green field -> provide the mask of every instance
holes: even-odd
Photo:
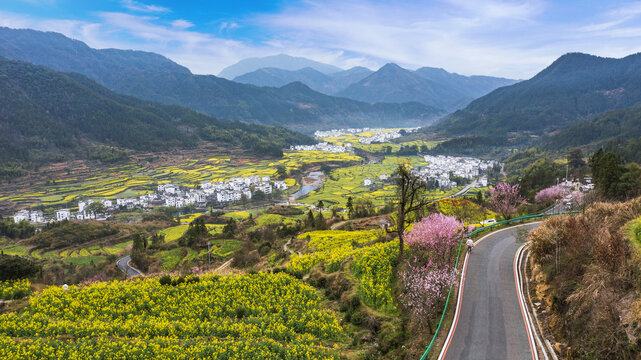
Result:
[[[318,151],[302,152],[285,152],[284,158],[276,161],[264,160],[254,162],[229,158],[189,159],[176,166],[146,167],[138,165],[126,165],[113,167],[98,173],[93,177],[84,179],[70,178],[33,184],[23,192],[0,192],[0,201],[8,201],[18,205],[27,206],[43,205],[50,206],[63,206],[73,209],[79,199],[92,198],[96,199],[133,197],[152,192],[159,183],[171,183],[192,188],[204,181],[219,181],[234,177],[243,177],[255,175],[264,176],[275,176],[277,165],[284,165],[288,171],[297,170],[306,165],[322,162],[330,161],[335,163],[361,161],[361,157],[348,153],[331,153]],[[290,178],[286,180],[289,186],[293,186],[297,180]]]

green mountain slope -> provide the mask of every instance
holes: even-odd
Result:
[[[473,76],[469,77],[451,73],[441,69],[424,67],[414,71],[410,71],[392,63],[384,66],[377,71],[359,81],[353,83],[335,95],[368,102],[396,102],[415,101],[438,108],[442,108],[450,111],[462,108],[474,99],[502,86],[514,84],[515,80],[482,76]]]
[[[353,99],[372,103],[379,102],[392,102],[415,101],[423,103],[430,106],[439,107],[446,109],[456,108],[461,102],[467,102],[472,99],[466,97],[462,98],[458,92],[448,87],[417,75],[411,71],[402,68],[395,64],[391,63],[384,66],[374,73],[360,81],[349,86],[344,90],[336,95],[347,97]]]
[[[30,163],[35,164],[67,158],[87,158],[92,149],[104,145],[137,151],[150,151],[194,147],[202,141],[209,141],[225,146],[236,146],[261,154],[278,153],[282,147],[297,143],[310,143],[314,139],[280,128],[275,128],[223,121],[177,106],[167,106],[117,94],[78,74],[65,74],[27,63],[0,58],[0,166],[5,167]]]
[[[441,68],[423,67],[416,70],[414,73],[429,80],[442,84],[456,90],[464,96],[474,99],[483,96],[500,87],[511,85],[519,81],[517,80],[496,77],[475,75],[471,76],[466,76],[448,72]]]
[[[589,120],[585,120],[574,124],[547,139],[545,146],[553,148],[561,148],[588,145],[601,146],[611,141],[620,141],[635,137],[641,137],[641,104],[630,108],[612,111],[599,115]]]
[[[119,93],[129,95],[148,100],[184,106],[216,117],[247,122],[281,126],[293,129],[310,132],[316,129],[363,126],[418,126],[430,124],[443,114],[440,110],[427,106],[410,105],[414,112],[399,113],[397,104],[373,106],[369,104],[341,98],[331,98],[307,88],[300,88],[301,93],[296,95],[297,101],[292,100],[288,91],[277,88],[264,88],[238,83],[214,76],[193,75],[186,69],[159,55],[135,51],[126,51],[113,49],[99,50],[90,48],[84,43],[67,38],[59,34],[34,31],[0,28],[0,56],[46,66],[61,72],[78,72]]]
[[[629,107],[641,100],[641,54],[636,54],[620,59],[604,58],[578,53],[571,53],[563,56],[531,79],[509,86],[500,88],[483,97],[472,102],[466,108],[448,116],[430,130],[441,130],[450,135],[473,134],[497,134],[504,135],[510,132],[547,132],[581,120],[587,119],[607,111]]]

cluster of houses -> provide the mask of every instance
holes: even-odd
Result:
[[[359,142],[363,144],[382,143],[387,142],[390,140],[398,138],[402,136],[401,130],[393,130],[389,131],[381,131],[375,132],[372,136],[368,137],[360,137]],[[403,130],[407,133],[415,132],[419,128],[408,128]]]
[[[424,158],[429,165],[411,170],[426,181],[437,181],[439,188],[448,189],[459,185],[451,179],[454,176],[471,180],[478,178],[478,185],[483,187],[487,185],[488,180],[486,176],[480,176],[499,163],[495,161],[487,161],[475,158],[465,157],[459,157],[438,155],[438,156],[425,155]]]
[[[324,131],[318,131],[314,132],[314,136],[317,138],[336,137],[348,134],[360,134],[366,132],[374,132],[375,134],[371,138],[384,134],[394,134],[392,135],[384,135],[388,137],[380,137],[379,140],[374,140],[368,143],[378,141],[383,142],[390,139],[396,138],[401,136],[400,132],[401,130],[391,130],[383,128],[350,128],[346,129],[335,129]],[[419,128],[407,128],[403,130],[408,133],[410,133],[415,131]]]
[[[353,152],[353,148],[351,143],[346,143],[344,146],[332,144],[325,142],[313,145],[294,145],[290,146],[290,150],[301,151],[323,151],[335,153]]]
[[[288,188],[285,182],[279,180],[273,181],[273,186],[269,176],[234,177],[223,181],[201,183],[198,189],[185,189],[170,183],[158,185],[157,190],[152,193],[141,195],[135,198],[120,198],[115,200],[103,199],[98,201],[104,209],[103,214],[93,211],[96,207],[89,206],[96,201],[91,199],[78,202],[78,211],[74,213],[69,209],[60,209],[56,211],[54,218],[46,219],[41,211],[20,210],[14,214],[14,221],[18,223],[23,220],[32,223],[42,223],[75,219],[80,220],[106,220],[109,214],[121,209],[132,210],[138,208],[146,208],[158,206],[163,206],[181,208],[192,205],[203,208],[210,204],[221,204],[239,201],[244,197],[249,200],[258,191],[267,194],[271,194],[274,188],[283,191]]]

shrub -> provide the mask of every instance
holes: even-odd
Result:
[[[12,280],[31,277],[41,271],[41,266],[31,260],[23,258],[19,256],[0,255],[0,281]]]
[[[162,285],[171,285],[172,281],[171,276],[167,275],[164,275],[160,277],[159,282]]]
[[[359,311],[357,311],[353,313],[351,317],[351,323],[357,326],[358,326],[362,325],[365,321],[365,315],[361,312]]]

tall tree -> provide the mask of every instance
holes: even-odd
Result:
[[[568,153],[567,158],[569,167],[573,169],[579,169],[585,166],[586,164],[584,160],[584,156],[583,151],[579,148],[575,148]]]
[[[604,195],[609,198],[615,198],[619,197],[618,185],[625,170],[620,159],[615,153],[609,152],[605,152],[600,148],[590,159],[589,165],[591,168],[594,182],[598,190]]]
[[[408,216],[413,213],[417,212],[423,208],[428,202],[425,196],[427,189],[426,183],[421,178],[416,175],[411,173],[403,164],[400,163],[395,174],[397,187],[396,190],[396,213],[394,218],[395,226],[391,231],[395,232],[399,239],[399,259],[403,258],[404,244],[404,235],[409,225]]]

